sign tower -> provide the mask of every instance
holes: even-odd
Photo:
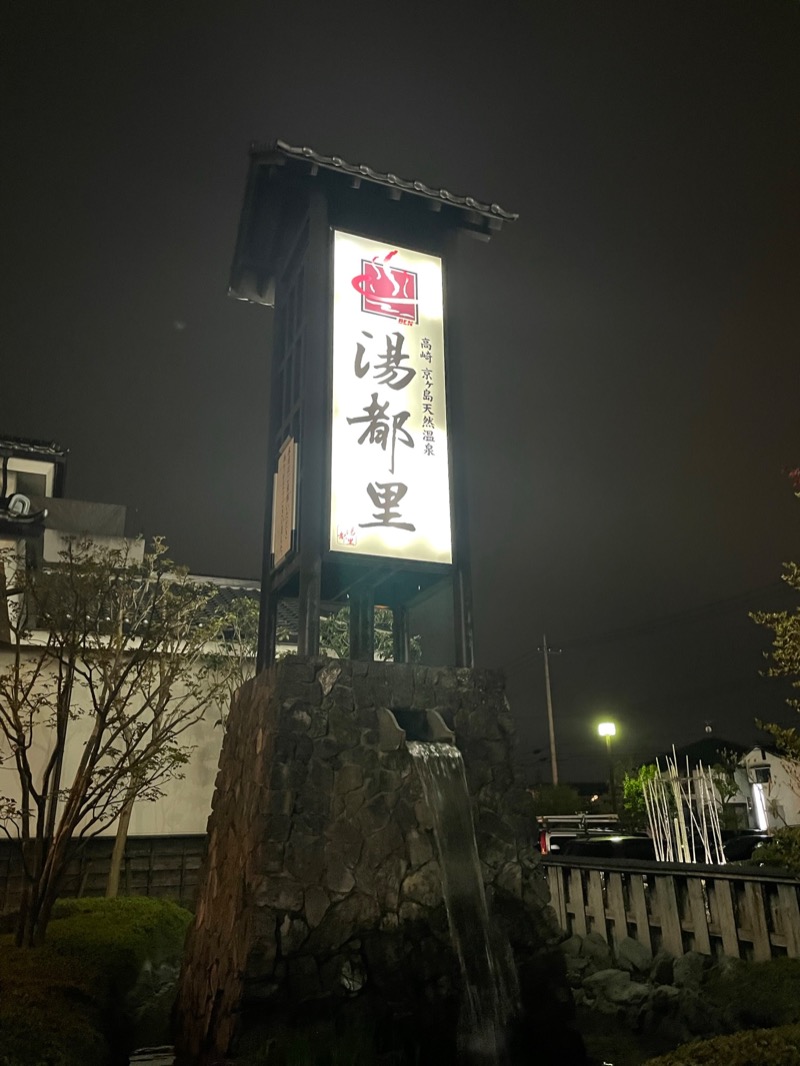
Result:
[[[395,662],[409,660],[408,609],[444,581],[453,587],[455,664],[473,666],[469,548],[460,456],[462,437],[458,374],[452,339],[458,328],[446,315],[447,270],[459,231],[486,240],[516,215],[482,202],[279,141],[268,147],[253,147],[231,278],[231,295],[275,308],[270,394],[267,504],[259,643],[259,669],[274,661],[280,603],[295,605],[299,655],[318,654],[321,612],[327,607],[350,604],[350,658],[373,659],[375,604],[392,609]]]

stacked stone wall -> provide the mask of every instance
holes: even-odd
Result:
[[[188,1063],[214,1062],[228,1051],[248,1012],[354,996],[376,989],[386,1001],[413,982],[429,997],[434,987],[445,999],[458,981],[441,898],[441,880],[429,815],[399,721],[446,724],[464,756],[483,874],[491,900],[504,902],[508,933],[531,952],[555,933],[545,909],[547,890],[531,846],[531,818],[514,784],[512,761],[513,725],[499,672],[288,657],[243,687],[232,706],[219,765],[194,925],[190,933],[179,998],[179,1052]]]

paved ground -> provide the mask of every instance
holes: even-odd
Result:
[[[174,1062],[174,1048],[167,1046],[151,1048],[143,1048],[136,1051],[131,1055],[130,1062],[130,1066],[173,1066]]]

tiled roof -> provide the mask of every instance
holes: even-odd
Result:
[[[37,454],[54,458],[60,458],[66,456],[69,451],[56,442],[50,442],[19,437],[2,437],[0,441],[0,454],[18,454],[22,452],[29,454]]]
[[[293,146],[279,139],[269,148],[253,146],[252,154],[257,155],[264,151],[276,151],[288,158],[307,161],[314,166],[396,189],[401,192],[424,197],[468,211],[472,211],[502,221],[515,221],[519,214],[507,211],[495,203],[487,203],[470,196],[456,195],[444,188],[435,189],[420,181],[401,178],[392,173],[383,173],[363,164],[352,164],[338,156],[324,155],[309,147]]]

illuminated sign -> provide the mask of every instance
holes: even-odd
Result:
[[[451,564],[452,552],[444,357],[442,259],[338,231],[334,235],[333,377],[332,404],[330,549],[336,552]]]

